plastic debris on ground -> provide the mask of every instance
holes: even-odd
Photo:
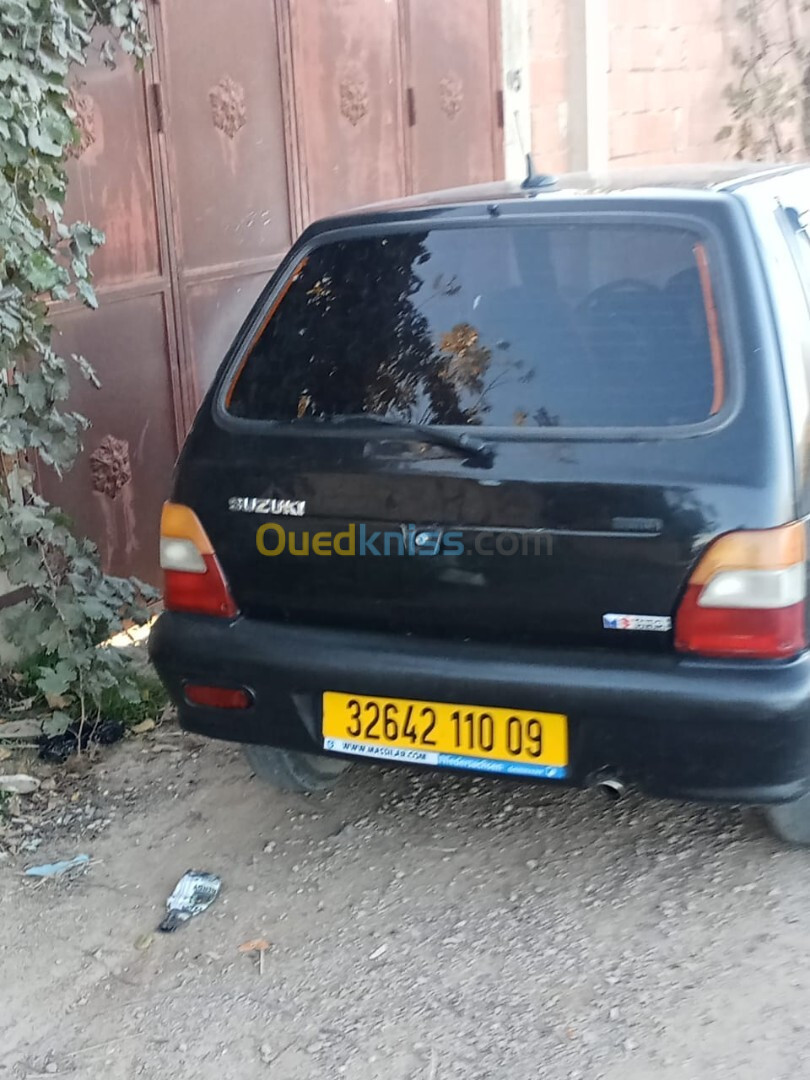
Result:
[[[221,886],[221,879],[212,873],[189,870],[182,877],[167,901],[167,915],[159,926],[159,930],[166,932],[174,931],[178,926],[207,909],[216,898]]]
[[[40,786],[40,781],[33,777],[23,774],[12,774],[8,775],[0,775],[0,792],[22,795],[31,794],[37,790]]]
[[[25,875],[32,877],[44,878],[60,876],[68,871],[88,864],[90,860],[90,856],[86,854],[79,854],[72,859],[30,867],[25,870]]]
[[[53,735],[42,735],[39,741],[39,759],[57,764],[64,763],[76,750],[84,750],[91,744],[109,745],[123,738],[125,726],[120,720],[104,720],[94,724],[85,724],[83,729],[79,724],[72,725],[64,732]]]

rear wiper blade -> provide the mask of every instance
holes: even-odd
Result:
[[[367,413],[337,414],[329,418],[325,423],[344,426],[386,426],[398,429],[405,435],[412,435],[428,443],[457,451],[481,466],[488,467],[494,462],[494,452],[492,446],[483,440],[465,433],[455,434],[430,425],[416,424],[390,417]]]

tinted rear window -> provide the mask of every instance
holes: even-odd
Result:
[[[694,232],[667,226],[573,224],[440,229],[366,237],[320,245],[298,265],[253,347],[229,397],[229,412],[243,418],[288,421],[324,420],[336,415],[367,412],[415,423],[535,428],[672,426],[704,421],[722,402],[722,361],[705,251]]]

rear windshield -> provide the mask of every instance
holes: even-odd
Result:
[[[278,421],[314,421],[347,414],[370,413],[410,423],[502,427],[658,427],[698,423],[719,410],[723,395],[723,362],[705,247],[692,231],[666,226],[566,224],[450,228],[372,236],[324,244],[312,251],[293,272],[256,339],[226,401],[230,412],[237,417]]]

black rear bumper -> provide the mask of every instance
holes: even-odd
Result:
[[[810,787],[810,653],[788,662],[731,662],[587,651],[568,651],[432,641],[381,634],[276,624],[241,618],[231,623],[212,618],[166,613],[158,621],[150,638],[150,654],[180,713],[183,727],[210,737],[310,751],[321,750],[320,701],[325,689],[367,695],[464,702],[565,713],[569,717],[571,765],[569,782],[584,787],[605,769],[651,794],[707,801],[767,803],[793,800]],[[184,701],[182,686],[188,681],[246,687],[254,696],[255,706],[242,712],[193,707]]]

